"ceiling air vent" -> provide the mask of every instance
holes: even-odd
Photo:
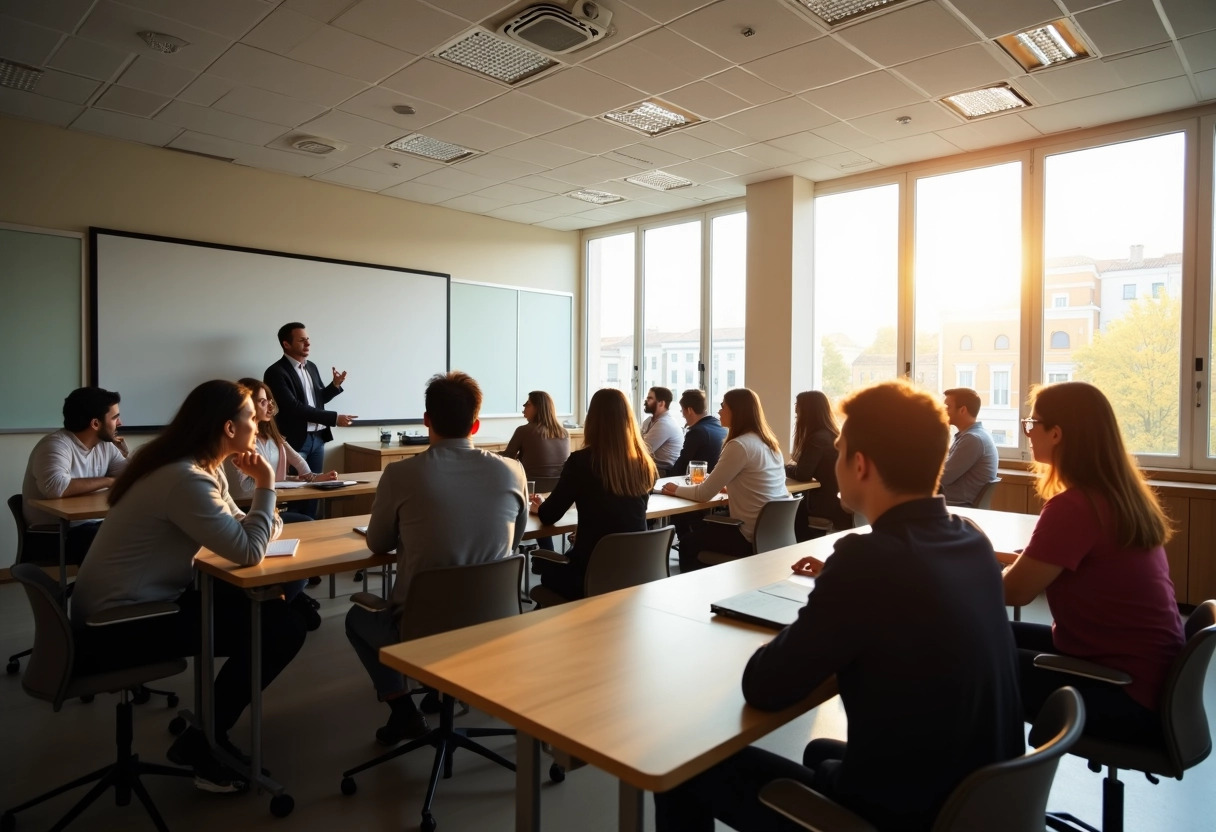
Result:
[[[311,136],[299,136],[290,143],[293,148],[301,151],[319,155],[325,155],[344,148],[340,143],[327,139],[323,139]]]
[[[505,36],[533,48],[552,54],[563,54],[575,51],[602,39],[608,35],[612,13],[595,3],[577,0],[574,13],[554,4],[539,4],[529,7],[500,27],[499,32]]]

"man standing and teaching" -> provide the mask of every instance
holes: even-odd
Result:
[[[280,410],[274,417],[276,425],[290,446],[302,456],[312,471],[324,471],[324,445],[333,439],[331,427],[349,427],[358,416],[323,409],[323,405],[340,394],[347,372],[332,368],[332,382],[324,387],[317,366],[309,360],[310,340],[304,324],[300,322],[288,322],[279,329],[278,338],[283,351],[283,357],[265,370],[264,381],[270,388]],[[317,501],[300,504],[298,511],[316,517]]]

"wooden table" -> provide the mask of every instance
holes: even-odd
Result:
[[[710,613],[710,602],[787,578],[792,564],[803,556],[829,557],[839,536],[869,531],[862,527],[710,568],[536,612],[383,648],[380,660],[402,673],[455,696],[517,728],[516,831],[539,831],[540,742],[546,742],[619,777],[619,829],[634,832],[642,829],[643,791],[666,791],[703,771],[835,694],[834,682],[825,683],[802,703],[777,713],[762,712],[745,704],[739,682],[744,666],[756,648],[773,637],[769,631]],[[1027,542],[1034,524],[997,511],[957,510],[991,532],[995,547],[1007,558]]]

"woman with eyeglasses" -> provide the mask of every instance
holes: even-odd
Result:
[[[1145,739],[1159,733],[1159,702],[1167,672],[1185,642],[1163,545],[1172,532],[1167,517],[1126,450],[1111,405],[1098,388],[1078,381],[1042,386],[1031,392],[1030,417],[1021,421],[1032,446],[1038,493],[1045,502],[1028,546],[1004,573],[1005,601],[1023,607],[1043,592],[1054,620],[1052,625],[1012,622],[1020,656],[1023,705],[1031,720],[1052,691],[1067,684],[1079,688],[1086,702],[1087,733],[1121,739]],[[1091,661],[1130,674],[1132,682],[1123,687],[1034,667],[1034,655],[1047,651]]]

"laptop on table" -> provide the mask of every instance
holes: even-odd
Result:
[[[775,630],[780,630],[794,622],[814,587],[814,578],[796,575],[790,578],[711,603],[711,611],[716,614],[734,618]]]

